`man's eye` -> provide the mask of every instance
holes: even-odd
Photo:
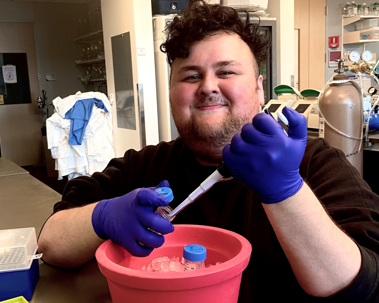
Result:
[[[193,75],[192,75],[185,78],[185,80],[199,80],[200,78],[201,77],[197,74]]]
[[[223,71],[219,74],[223,75],[227,75],[225,76],[230,75],[235,74],[233,72],[229,71]]]

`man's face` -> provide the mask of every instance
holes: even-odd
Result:
[[[221,32],[193,44],[190,48],[189,57],[185,58],[176,58],[172,64],[170,87],[170,102],[174,120],[180,135],[193,151],[200,162],[204,164],[218,164],[222,158],[222,148],[230,142],[234,134],[239,132],[244,124],[251,122],[253,117],[260,111],[260,106],[264,105],[264,96],[262,84],[262,75],[257,79],[254,69],[254,60],[253,55],[247,44],[236,34]]]

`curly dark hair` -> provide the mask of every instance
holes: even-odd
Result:
[[[221,31],[238,34],[244,42],[248,45],[252,52],[256,61],[255,72],[258,78],[260,63],[266,58],[269,47],[271,44],[271,37],[269,33],[261,31],[260,24],[260,20],[258,17],[258,23],[250,23],[250,15],[248,11],[238,11],[231,7],[216,4],[212,5],[206,3],[202,0],[190,0],[184,12],[175,17],[172,22],[166,26],[165,31],[167,39],[160,47],[161,51],[167,54],[167,59],[170,66],[176,58],[185,58],[189,56],[189,50],[191,45],[196,41],[200,41],[209,36],[214,35]]]

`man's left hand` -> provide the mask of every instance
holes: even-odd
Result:
[[[296,194],[303,185],[303,181],[299,173],[299,167],[304,154],[307,142],[307,125],[306,118],[292,109],[285,107],[283,113],[289,122],[288,137],[280,124],[267,114],[261,113],[255,116],[252,123],[246,124],[242,129],[241,134],[236,134],[233,138],[230,144],[225,146],[223,152],[223,159],[225,163],[231,171],[233,176],[247,187],[252,189],[257,192],[262,203],[275,203],[280,202]]]

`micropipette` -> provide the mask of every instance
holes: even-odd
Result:
[[[199,198],[203,194],[207,191],[216,183],[220,181],[230,180],[233,177],[230,171],[224,163],[220,164],[214,172],[206,179],[201,183],[199,187],[194,190],[186,199],[173,210],[170,206],[162,207],[158,207],[156,213],[160,215],[167,220],[171,222],[175,217],[179,213],[185,208]]]
[[[220,181],[230,180],[233,177],[228,167],[223,163],[217,167],[216,171],[209,176],[206,180],[201,183],[199,187],[194,190],[186,199],[173,210],[170,206],[160,207],[155,212],[160,215],[167,220],[171,222],[175,217],[179,213],[185,208],[199,198],[203,194],[207,191],[216,183]],[[280,112],[278,116],[280,120],[283,124],[288,125],[288,121],[284,115]],[[269,115],[275,120],[276,120],[267,109],[264,112]],[[288,136],[287,132],[283,129],[284,133]]]

